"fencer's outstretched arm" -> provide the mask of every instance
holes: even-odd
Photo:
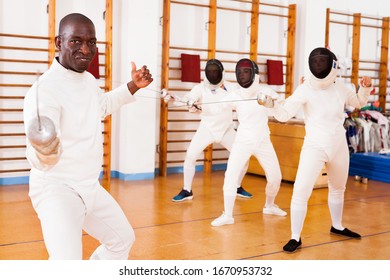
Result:
[[[281,122],[285,122],[291,119],[292,118],[301,110],[302,106],[306,101],[306,99],[298,87],[296,91],[290,96],[285,100],[278,100],[274,102],[273,114],[276,119]]]
[[[267,108],[273,108],[274,106],[274,102],[278,100],[279,98],[278,94],[272,89],[268,87],[260,86],[258,89],[257,96],[257,100],[258,104],[263,106]]]
[[[201,100],[202,95],[201,88],[201,84],[192,88],[190,92],[185,95],[184,97],[172,96],[173,98],[173,102],[174,106],[187,106],[189,110],[189,112],[194,113],[199,111],[199,107],[196,106],[195,103]]]
[[[372,89],[371,77],[364,76],[360,79],[359,84],[360,85],[357,95],[352,89],[348,94],[347,100],[346,104],[355,108],[361,108],[367,105],[370,93]]]

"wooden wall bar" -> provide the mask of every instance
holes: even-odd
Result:
[[[252,3],[251,21],[250,42],[250,56],[249,58],[257,63],[258,59],[257,60],[258,52],[258,38],[259,18],[259,9],[260,11],[259,3],[260,5],[259,0],[253,0]]]
[[[55,45],[56,25],[56,0],[49,0],[48,9],[49,14],[48,31],[49,39],[48,48],[49,56],[48,54],[48,59],[50,62],[54,60],[56,49]]]
[[[217,12],[217,0],[210,0],[209,14],[208,31],[208,55],[207,60],[212,59],[216,57],[216,46]],[[213,146],[211,143],[204,151],[204,172],[208,173],[212,172],[213,150]]]
[[[359,72],[360,52],[360,38],[361,18],[361,14],[357,13],[355,15],[354,13],[353,27],[352,48],[352,70],[351,81],[356,87],[357,89],[358,85]]]
[[[112,42],[113,34],[112,36],[113,20],[113,0],[106,0],[105,21],[106,25],[105,36],[105,75],[105,90],[108,91],[112,90]],[[103,122],[104,124],[103,139],[103,167],[102,186],[108,191],[110,191],[111,175],[111,143],[112,131],[111,133],[112,120],[111,115],[105,118]]]
[[[382,108],[382,112],[386,111],[386,100],[388,84],[388,80],[387,80],[389,68],[388,64],[389,60],[389,24],[390,18],[386,17],[382,19],[382,34],[381,55],[379,73],[379,99],[380,107]]]
[[[161,80],[161,88],[169,90],[169,61],[170,39],[170,12],[171,0],[164,0],[163,7],[163,14],[162,23],[163,27],[162,34],[162,57]],[[167,168],[167,137],[168,111],[167,106],[163,100],[161,100],[160,107],[160,131],[159,154],[159,175],[166,176]]]
[[[287,37],[287,51],[286,74],[286,78],[285,85],[286,97],[290,96],[292,93],[294,89],[294,74],[293,67],[295,62],[294,57],[295,49],[296,27],[296,6],[297,5],[293,4],[289,6],[288,24]]]

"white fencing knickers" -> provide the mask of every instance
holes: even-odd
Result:
[[[184,163],[184,189],[190,192],[195,172],[195,167],[197,158],[204,150],[208,145],[215,143],[219,143],[223,146],[230,152],[236,135],[236,131],[232,127],[228,129],[222,137],[222,139],[216,139],[215,135],[212,134],[209,129],[203,126],[200,126],[191,141],[187,151]],[[238,181],[236,186],[235,184],[235,193],[240,185],[246,173],[248,167],[249,161],[243,164],[243,168],[239,172],[239,176]]]
[[[82,260],[82,230],[101,242],[101,244],[92,255],[91,259],[113,260],[128,259],[129,252],[135,240],[134,232],[125,215],[118,204],[110,194],[98,183],[88,186],[74,187],[46,181],[36,178],[30,178],[30,196],[41,223],[45,244],[49,254],[49,259],[74,260]]]
[[[252,155],[256,157],[265,172],[267,182],[265,190],[266,196],[275,197],[278,193],[282,178],[278,159],[269,137],[264,137],[263,141],[256,141],[256,143],[242,142],[238,143],[234,142],[228,161],[227,168],[225,175],[223,190],[224,192],[225,213],[230,216],[232,216],[236,190],[235,186],[237,185],[240,171],[241,171]]]
[[[301,153],[296,179],[294,186],[291,204],[291,223],[292,239],[299,240],[303,226],[307,211],[307,204],[313,190],[314,185],[326,162],[326,167],[328,178],[328,186],[329,190],[328,197],[328,204],[332,221],[332,225],[336,228],[342,228],[342,216],[344,201],[344,194],[348,177],[349,163],[349,152],[345,137],[340,137],[334,144],[322,148],[315,144],[305,140]]]

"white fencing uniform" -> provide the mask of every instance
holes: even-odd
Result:
[[[38,83],[39,111],[41,116],[47,116],[54,122],[60,142],[62,152],[57,163],[52,165],[38,159],[35,151],[28,140],[26,153],[31,166],[30,185],[29,196],[41,222],[44,239],[50,259],[82,259],[82,229],[102,243],[92,255],[90,259],[127,259],[130,250],[135,239],[134,232],[125,215],[115,200],[104,189],[98,181],[102,168],[103,145],[101,120],[106,116],[117,110],[123,105],[135,100],[128,89],[126,84],[108,93],[103,93],[98,86],[94,77],[88,72],[79,73],[65,68],[55,58],[50,69],[40,77]],[[26,95],[24,103],[24,120],[27,125],[37,115],[36,106],[37,82]]]
[[[188,147],[184,163],[184,189],[191,192],[193,179],[195,174],[195,167],[197,158],[204,150],[209,145],[215,143],[219,143],[229,151],[231,151],[236,134],[233,121],[233,111],[229,108],[224,108],[223,103],[218,103],[232,92],[237,86],[231,83],[224,81],[221,87],[213,89],[205,76],[204,81],[198,85],[195,86],[181,101],[191,100],[201,104],[201,120],[199,126]],[[248,167],[248,161],[238,173],[239,178],[235,186],[235,191],[239,187]],[[214,103],[212,104],[205,104],[207,103]]]
[[[339,80],[324,89],[316,89],[312,87],[309,80],[298,86],[294,93],[286,99],[284,104],[275,103],[274,115],[277,120],[284,122],[290,119],[299,111],[303,109],[306,134],[300,157],[291,204],[291,221],[292,239],[299,240],[307,210],[307,204],[313,189],[314,184],[325,164],[327,169],[329,190],[328,201],[332,222],[332,226],[338,229],[343,229],[342,222],[342,215],[345,189],[348,176],[349,160],[349,154],[344,126],[345,115],[344,110],[346,104],[358,108],[364,106],[367,102],[371,88],[360,88],[358,93],[347,87]]]
[[[230,154],[225,175],[223,190],[224,190],[224,214],[232,218],[235,199],[235,187],[238,182],[238,176],[239,172],[252,155],[256,157],[264,170],[267,181],[266,190],[267,201],[266,204],[271,207],[279,190],[282,177],[277,156],[270,139],[270,131],[268,125],[268,109],[258,104],[257,99],[257,94],[261,92],[268,94],[272,97],[277,98],[277,93],[270,88],[258,85],[258,75],[256,81],[249,89],[240,88],[228,96],[225,100],[224,106],[236,110],[239,123],[236,138]]]

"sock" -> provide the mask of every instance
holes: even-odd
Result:
[[[291,207],[291,228],[292,234],[291,238],[296,240],[297,241],[301,240],[300,239],[301,233],[306,215],[307,211],[307,203],[300,202],[293,199],[292,198]]]
[[[192,188],[192,183],[195,173],[195,166],[188,166],[184,165],[183,172],[184,170],[184,185],[183,189],[189,191],[187,192],[191,192]]]
[[[224,213],[229,217],[233,217],[233,210],[236,197],[235,195],[233,196],[228,195],[224,195]]]
[[[339,230],[344,230],[344,228],[342,225],[342,218],[344,203],[344,198],[342,197],[333,196],[329,195],[328,200],[328,205],[330,212],[333,227]]]
[[[276,196],[266,196],[265,207],[268,208],[272,207],[274,205],[275,197]]]

